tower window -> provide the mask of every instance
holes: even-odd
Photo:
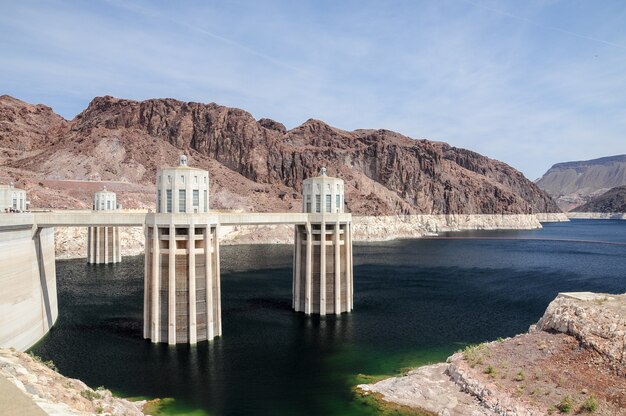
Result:
[[[179,190],[179,203],[178,212],[181,213],[185,213],[186,211],[186,190]]]
[[[325,204],[325,212],[329,212],[328,213],[332,212],[331,203],[332,205],[332,195],[328,194],[325,199],[326,199]]]
[[[311,195],[306,195],[305,197],[306,203],[305,208],[305,212],[310,213],[311,211]]]
[[[337,194],[336,197],[336,212],[341,212],[341,195]]]
[[[205,212],[208,212],[208,194],[207,190],[204,190],[204,198]],[[206,177],[205,180],[206,182]]]
[[[159,212],[160,213],[162,209],[161,196],[162,195],[161,190],[158,190],[157,195],[157,212]]]
[[[166,190],[166,200],[167,198],[166,205],[166,212],[168,213],[172,213],[172,190]]]
[[[316,199],[316,208],[315,212],[317,213],[321,212],[321,195],[315,195]]]
[[[199,205],[199,190],[193,190],[193,205],[194,207],[198,207]],[[196,179],[197,181],[197,176]]]

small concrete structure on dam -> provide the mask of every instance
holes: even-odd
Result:
[[[187,157],[181,156],[178,167],[161,169],[157,174],[157,212],[146,214],[107,208],[114,207],[110,195],[94,197],[100,208],[87,212],[58,211],[0,214],[0,347],[13,347],[20,350],[28,349],[50,330],[58,315],[54,247],[54,227],[89,227],[90,246],[88,259],[90,263],[114,262],[121,251],[111,249],[111,237],[120,234],[96,233],[92,230],[142,225],[145,231],[144,302],[144,318],[143,337],[154,342],[173,344],[182,343],[193,344],[220,336],[222,331],[219,249],[219,226],[266,225],[295,225],[295,237],[293,271],[293,310],[307,314],[338,314],[351,311],[353,306],[352,237],[352,216],[344,211],[343,180],[327,176],[324,169],[319,177],[304,180],[303,213],[254,213],[210,212],[209,207],[209,179],[207,171],[187,166]]]
[[[88,227],[87,259],[89,264],[105,264],[121,262],[121,250],[119,227],[113,227],[105,226],[103,227]],[[93,208],[94,211],[113,211],[121,208],[117,203],[117,198],[115,193],[107,191],[106,187],[101,191],[94,193]]]

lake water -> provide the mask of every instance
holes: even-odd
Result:
[[[549,302],[561,291],[626,292],[626,220],[578,220],[567,223],[546,224],[542,230],[452,233],[446,238],[354,244],[354,312],[337,317],[308,317],[291,311],[292,246],[221,246],[223,326],[223,337],[193,346],[156,345],[142,339],[143,257],[125,257],[120,265],[86,265],[84,260],[57,261],[59,319],[48,335],[32,349],[35,353],[53,361],[64,375],[81,379],[93,387],[103,385],[122,396],[169,397],[176,399],[166,412],[173,414],[248,415],[345,415],[376,414],[353,395],[351,388],[366,375],[392,375],[406,367],[440,361],[467,344],[523,333],[540,318]]]

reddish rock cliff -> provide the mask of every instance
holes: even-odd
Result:
[[[190,153],[192,164],[209,169],[212,179],[213,206],[264,211],[300,209],[298,197],[302,180],[316,174],[321,166],[328,166],[330,174],[346,179],[348,209],[354,213],[375,215],[431,213],[514,213],[559,212],[554,202],[518,171],[505,164],[464,149],[458,149],[443,143],[412,139],[387,130],[358,130],[350,132],[334,128],[318,120],[310,120],[288,132],[281,123],[268,119],[256,120],[247,112],[214,104],[186,103],[171,99],[154,99],[141,102],[107,97],[96,97],[85,110],[72,121],[41,122],[41,130],[27,130],[19,116],[14,118],[11,130],[0,131],[2,146],[14,149],[12,156],[6,159],[2,169],[6,173],[33,179],[85,179],[127,182],[142,185],[146,194],[127,192],[125,206],[151,205],[151,188],[157,167],[175,163],[180,152]],[[17,149],[11,137],[17,130],[30,139],[30,152]],[[9,101],[13,107],[18,100],[2,97],[0,107],[3,115]],[[33,192],[40,192],[39,186],[32,185]],[[34,131],[46,131],[43,138]],[[24,108],[34,107],[22,102]]]

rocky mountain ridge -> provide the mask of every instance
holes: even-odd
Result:
[[[593,198],[586,203],[571,210],[574,212],[588,212],[611,213],[626,213],[626,185],[613,188],[597,197]]]
[[[154,177],[158,167],[175,164],[179,153],[184,152],[190,155],[193,165],[209,170],[212,182],[212,207],[256,211],[299,211],[301,206],[300,190],[303,179],[317,174],[321,166],[327,166],[330,173],[346,180],[348,211],[361,215],[464,214],[524,214],[559,211],[553,200],[516,170],[505,164],[468,150],[456,148],[444,143],[413,139],[387,130],[366,130],[344,131],[312,119],[289,131],[281,123],[268,119],[255,120],[247,111],[213,104],[187,103],[171,99],[156,99],[139,102],[106,96],[95,98],[84,111],[71,121],[64,120],[45,106],[34,106],[4,95],[0,99],[0,146],[3,156],[0,168],[0,178],[8,178],[29,190],[33,207],[89,208],[92,190],[81,192],[82,183],[105,181],[117,184],[123,206],[131,208],[152,208],[154,203]]]
[[[554,198],[561,209],[568,211],[587,202],[614,187],[626,185],[626,155],[617,155],[590,160],[559,163],[553,166],[536,182],[538,186]]]

